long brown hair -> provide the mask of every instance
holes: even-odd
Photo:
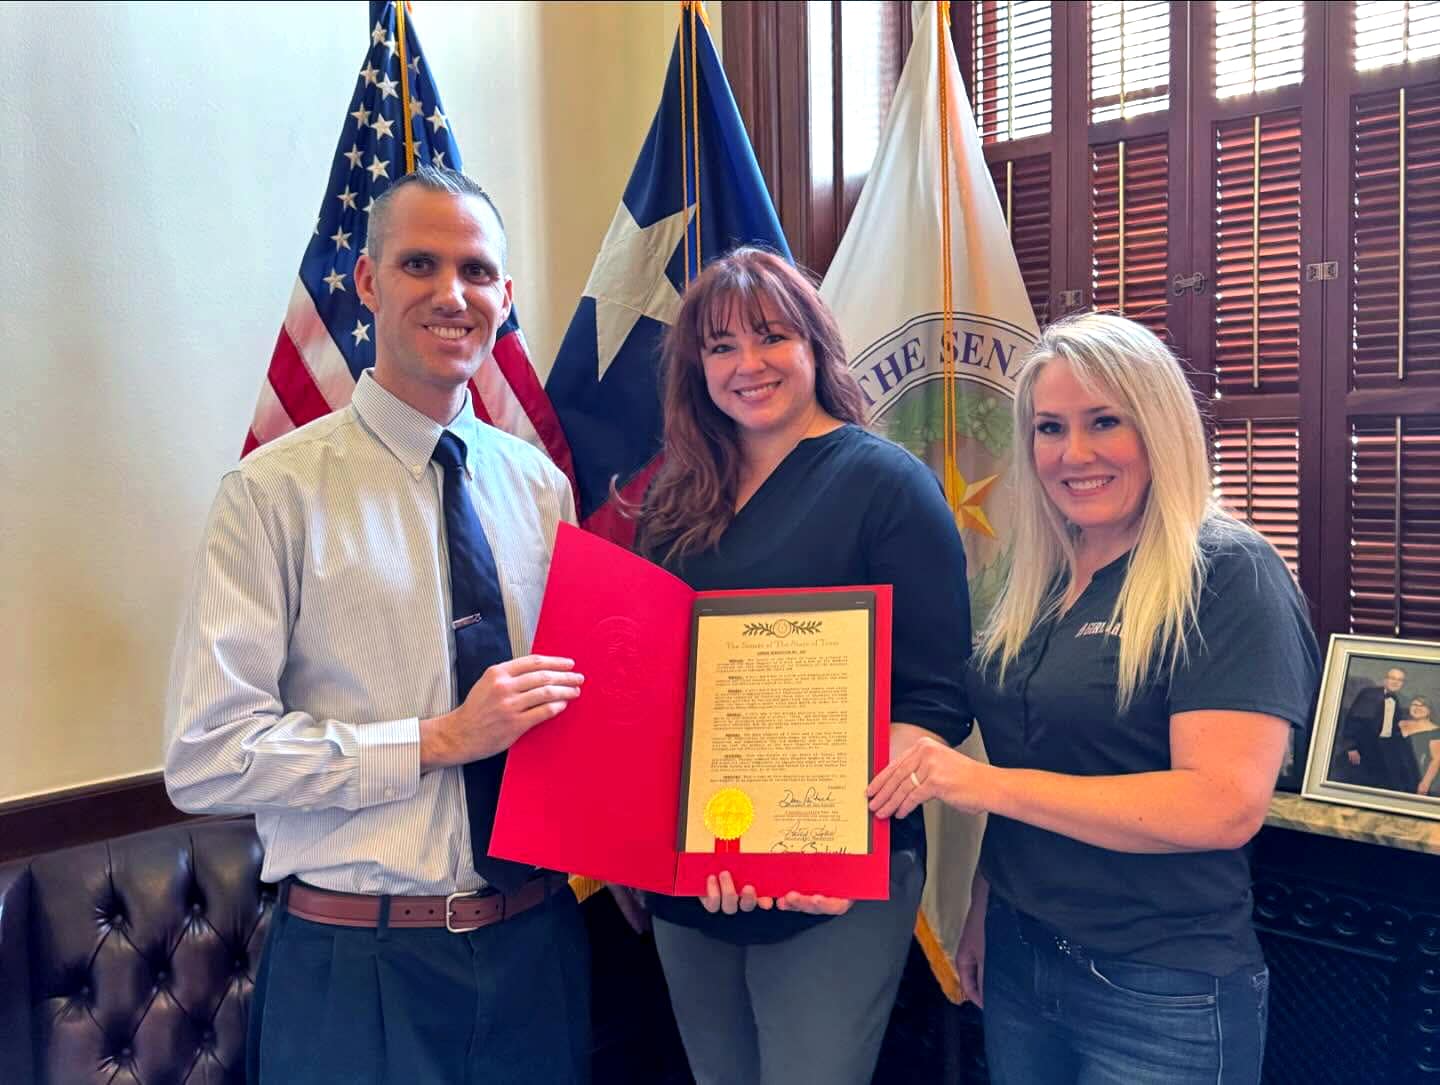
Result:
[[[647,548],[667,543],[667,557],[677,557],[713,547],[734,517],[741,457],[736,424],[712,402],[706,385],[702,353],[705,344],[736,320],[763,327],[766,304],[809,343],[815,360],[815,394],[821,409],[840,421],[864,425],[864,398],[848,366],[838,326],[810,277],[773,252],[753,247],[740,247],[710,264],[688,287],[677,318],[664,338],[662,357],[664,460],[641,511],[640,545]]]

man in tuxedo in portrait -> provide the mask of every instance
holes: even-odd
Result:
[[[1393,666],[1387,671],[1381,684],[1365,688],[1358,693],[1343,721],[1337,763],[1337,776],[1345,782],[1390,790],[1406,790],[1406,782],[1414,776],[1413,756],[1397,725],[1402,711],[1397,697],[1406,680],[1405,670]]]

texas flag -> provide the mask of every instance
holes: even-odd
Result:
[[[628,546],[634,536],[634,522],[620,515],[609,499],[612,481],[626,502],[638,502],[659,463],[662,427],[658,381],[661,338],[678,313],[683,289],[705,263],[741,244],[764,244],[790,259],[790,253],[714,47],[702,3],[685,3],[658,109],[545,385],[574,457],[580,519],[585,528]]]

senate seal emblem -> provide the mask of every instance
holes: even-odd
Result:
[[[923,314],[862,350],[850,364],[863,393],[873,429],[914,453],[943,479],[946,410],[943,371],[947,356],[953,362],[959,385],[953,427],[957,442],[957,521],[967,553],[973,625],[982,626],[1010,571],[1011,499],[1007,479],[1013,444],[1011,409],[1015,380],[1034,333],[997,319],[957,311],[953,333],[946,338],[940,313]]]

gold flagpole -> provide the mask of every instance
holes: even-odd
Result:
[[[681,14],[678,36],[680,51],[677,59],[680,96],[682,167],[682,211],[690,204],[690,168],[693,162],[694,176],[695,267],[697,275],[703,264],[701,225],[700,134],[698,112],[698,70],[697,21],[710,25],[702,0],[680,0]],[[688,222],[684,234],[685,256],[685,282],[687,286],[691,278],[690,232]],[[687,38],[685,22],[689,16],[689,33]]]
[[[945,0],[937,0],[937,49],[939,112],[941,222],[940,246],[942,271],[942,335],[941,342],[942,364],[944,450],[944,490],[953,512],[959,517],[961,498],[958,475],[958,376],[956,368],[954,334],[950,185],[949,83],[946,41],[950,24],[950,4]]]
[[[703,4],[698,0],[692,0],[689,6],[690,14],[690,35],[689,44],[691,111],[691,157],[694,164],[695,188],[695,209],[696,263],[697,273],[703,266],[701,207],[700,133],[698,116],[697,39],[697,11],[703,12]]]
[[[680,0],[681,15],[677,33],[678,54],[677,59],[679,80],[681,135],[681,150],[682,212],[689,206],[689,195],[687,145],[688,136],[686,82],[687,75],[686,54],[685,18],[690,9],[690,0]],[[684,233],[684,279],[687,286],[690,280],[690,235],[687,223]]]
[[[415,166],[415,144],[410,111],[409,70],[408,66],[406,35],[406,12],[407,2],[400,0],[395,4],[397,28],[396,32],[398,53],[401,65],[401,103],[406,165],[406,174],[414,172]]]

